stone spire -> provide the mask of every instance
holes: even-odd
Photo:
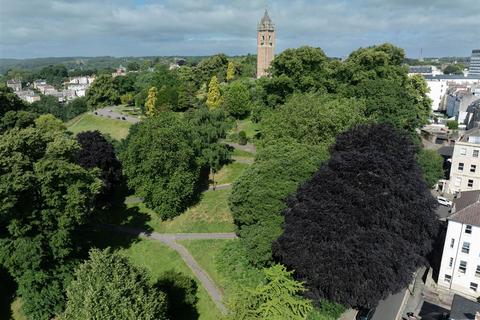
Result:
[[[258,24],[258,31],[274,31],[274,27],[275,27],[270,17],[269,17],[267,9],[265,9],[264,15],[261,20]]]

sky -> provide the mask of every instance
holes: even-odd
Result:
[[[285,49],[306,45],[322,48],[328,56],[344,57],[357,48],[388,42],[404,48],[408,57],[418,58],[422,49],[423,57],[470,56],[472,48],[480,48],[480,0],[269,0],[233,0],[229,1],[211,0],[0,0],[0,58],[62,57],[69,56],[115,56],[210,55],[221,52],[231,55],[256,53],[256,28],[266,6],[276,27],[277,54]]]

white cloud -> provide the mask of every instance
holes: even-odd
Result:
[[[231,54],[254,52],[256,24],[263,13],[264,1],[252,0],[167,0],[163,1],[145,0],[0,0],[0,57],[99,55],[160,55],[164,54],[197,55],[209,54],[222,51]],[[290,1],[269,1],[270,15],[276,24],[280,50],[305,44],[322,47],[328,54],[342,56],[359,47],[386,41],[405,47],[409,53],[414,54],[421,48],[432,55],[468,55],[472,47],[480,47],[480,0],[457,0],[454,4],[448,0],[304,0]]]

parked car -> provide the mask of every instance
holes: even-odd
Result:
[[[126,118],[122,116],[121,118],[122,120],[126,120]]]
[[[441,196],[437,196],[437,202],[441,205],[451,207],[453,203],[451,202],[453,201],[451,201],[446,198]]]
[[[112,112],[114,110],[110,109],[109,108],[108,112]]]
[[[94,114],[97,115],[98,115],[98,112],[95,111]]]
[[[376,308],[372,308],[368,309],[366,308],[364,309],[360,309],[356,316],[355,320],[371,320],[376,310]]]

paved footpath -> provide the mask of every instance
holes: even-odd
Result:
[[[141,229],[112,225],[105,225],[105,227],[113,230],[159,241],[163,243],[172,249],[178,252],[184,261],[189,267],[206,290],[218,308],[224,315],[228,311],[222,302],[223,296],[222,294],[210,277],[197,262],[184,246],[176,242],[176,240],[191,240],[214,239],[236,239],[236,233],[165,233],[149,232]]]

